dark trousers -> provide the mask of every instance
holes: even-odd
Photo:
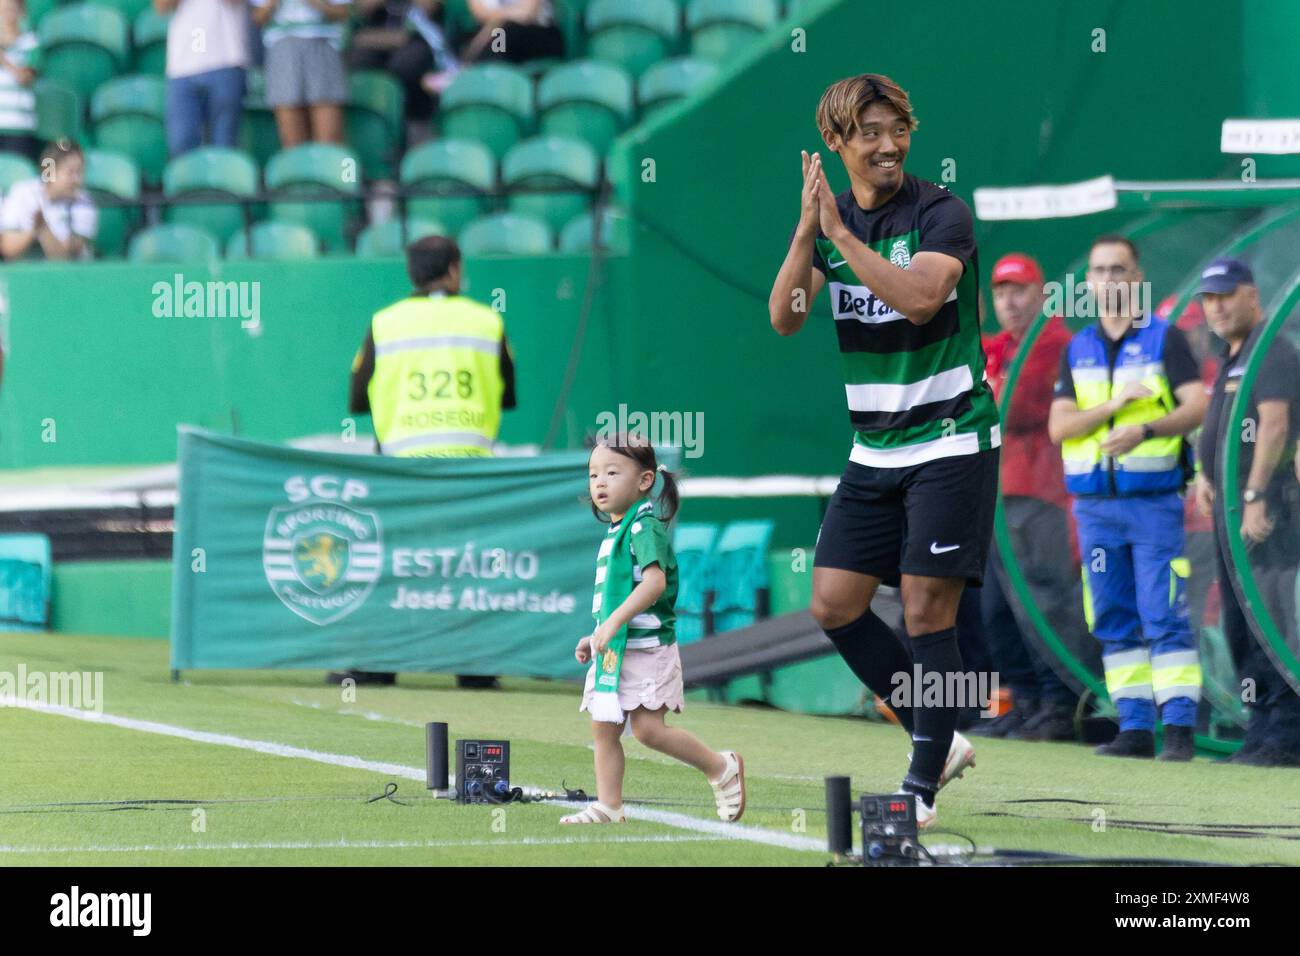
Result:
[[[422,37],[415,35],[408,38],[406,44],[394,50],[370,50],[350,47],[344,54],[345,63],[350,70],[381,70],[394,76],[403,87],[405,118],[409,121],[426,121],[430,119],[436,107],[435,99],[424,88],[421,81],[426,74],[434,71],[434,60],[432,50]]]
[[[1007,496],[1003,504],[1016,559],[1034,602],[1060,638],[1088,664],[1096,652],[1081,613],[1081,582],[1070,551],[1066,512],[1045,501],[1021,496]],[[993,664],[1016,698],[1040,698],[1046,703],[1073,705],[1077,696],[1048,661],[1046,648],[1024,631],[1008,596],[1010,586],[1002,557],[995,540],[983,589],[981,609]]]
[[[1255,702],[1247,701],[1247,707],[1254,707],[1261,714],[1251,723],[1256,726],[1265,725],[1269,740],[1290,749],[1300,747],[1300,697],[1275,667],[1267,652],[1253,633],[1233,587],[1231,572],[1224,559],[1224,532],[1216,512],[1216,533],[1220,547],[1216,550],[1224,635],[1240,680],[1253,683]],[[1297,568],[1290,553],[1288,536],[1296,534],[1296,527],[1280,521],[1272,535],[1252,553],[1250,571],[1259,585],[1269,606],[1267,611],[1290,638],[1295,626],[1295,600],[1294,593]],[[1289,588],[1289,599],[1276,597]]]

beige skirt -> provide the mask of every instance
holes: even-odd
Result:
[[[677,645],[675,643],[647,649],[630,649],[625,653],[620,678],[618,693],[620,707],[627,713],[641,706],[651,711],[666,707],[675,712],[682,712],[684,705],[683,678]],[[589,711],[594,688],[595,662],[588,670],[580,711]]]

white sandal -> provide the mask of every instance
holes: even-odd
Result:
[[[726,751],[721,753],[726,761],[726,768],[721,779],[716,782],[710,781],[714,793],[718,816],[724,822],[733,822],[739,820],[745,809],[746,795],[743,759],[735,751]]]
[[[563,824],[597,824],[626,823],[626,817],[622,808],[614,809],[606,806],[595,800],[578,813],[565,816],[559,822]]]

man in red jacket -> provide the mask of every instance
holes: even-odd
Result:
[[[1000,258],[992,271],[993,306],[1002,331],[984,340],[987,373],[1002,412],[1001,494],[1017,562],[1037,604],[1059,635],[1070,635],[1069,644],[1090,648],[1081,614],[1080,579],[1059,450],[1051,444],[1046,428],[1061,353],[1072,337],[1059,316],[1051,318],[1036,337],[1017,378],[1009,406],[1003,403],[1005,381],[1027,332],[1042,311],[1045,298],[1042,269],[1031,256],[1015,253]],[[1013,709],[984,728],[986,734],[1033,740],[1069,740],[1074,738],[1075,694],[1063,684],[1036,642],[1027,639],[1006,596],[1011,593],[1003,561],[995,542],[982,596],[982,609],[990,653],[1013,697]]]

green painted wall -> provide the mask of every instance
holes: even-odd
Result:
[[[217,273],[202,265],[152,266],[124,263],[60,264],[22,263],[6,266],[0,284],[6,309],[0,316],[6,359],[0,398],[0,468],[174,461],[176,423],[190,423],[266,441],[342,430],[346,413],[350,364],[373,312],[410,291],[402,261],[346,258],[295,264],[219,263]],[[467,263],[467,295],[501,306],[517,366],[520,408],[505,415],[501,438],[509,443],[542,442],[553,415],[587,287],[589,258],[557,255],[534,259],[481,259]],[[244,329],[239,318],[157,317],[155,283],[172,284],[177,273],[186,281],[246,282],[250,304],[256,283],[261,331]],[[605,407],[612,391],[606,322],[593,318],[572,393],[574,408]],[[623,260],[606,259],[593,315],[600,316],[603,297],[619,285]],[[557,442],[580,441],[587,419],[570,414],[561,419]],[[357,421],[363,436],[370,434],[368,417]]]

